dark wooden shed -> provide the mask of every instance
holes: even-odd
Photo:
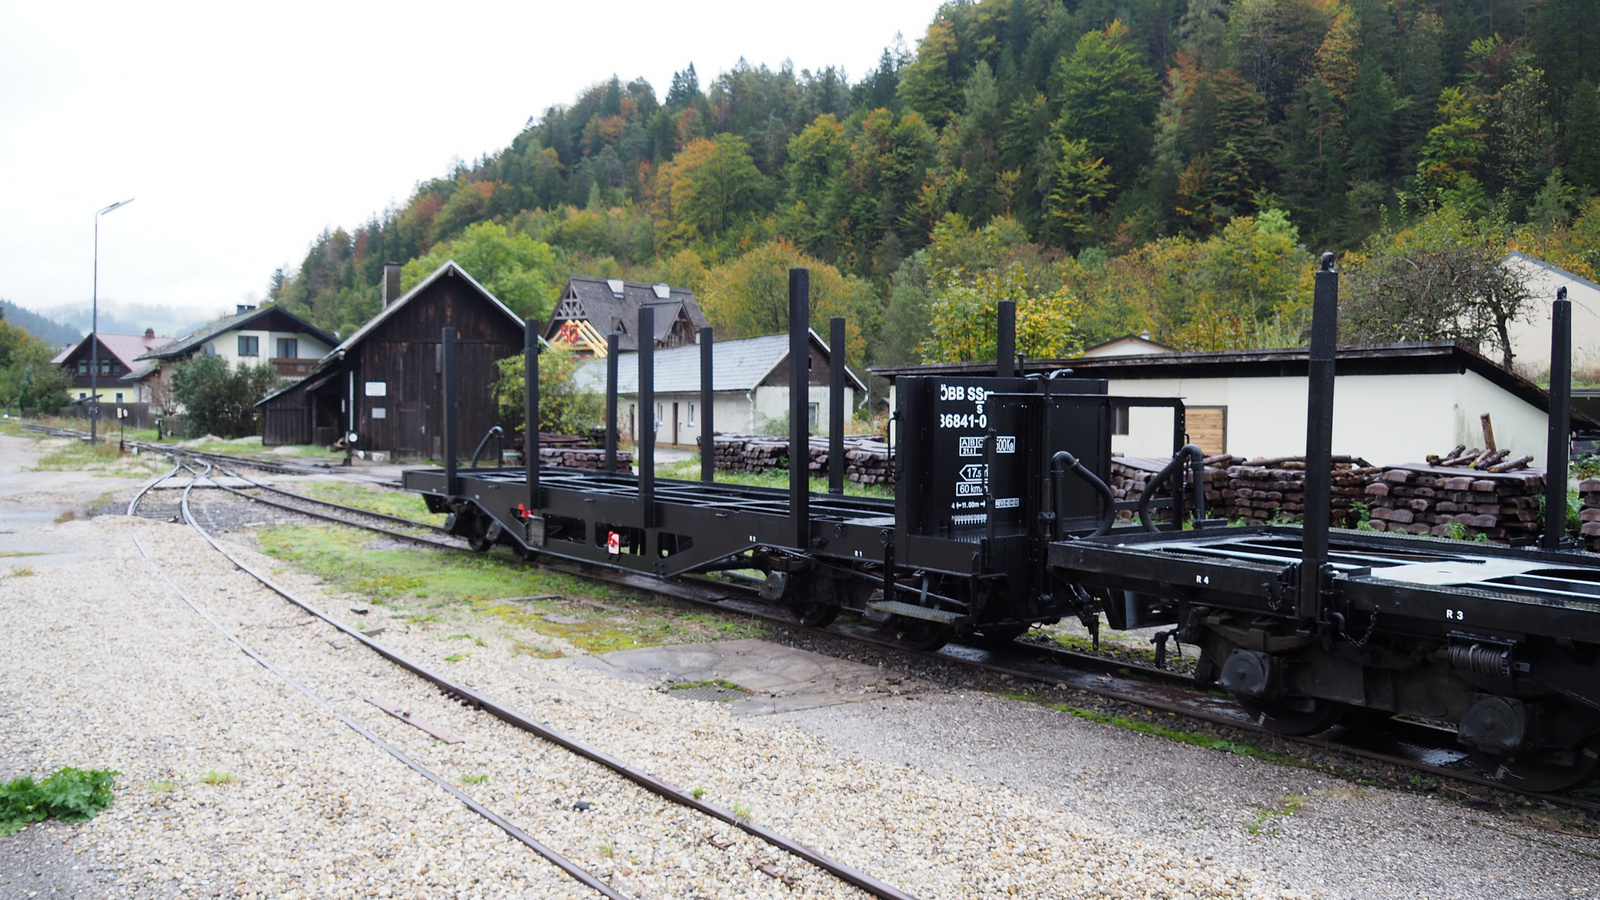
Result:
[[[498,377],[495,361],[523,352],[523,322],[452,260],[403,296],[385,303],[384,309],[320,361],[305,381],[262,400],[264,444],[331,443],[345,430],[356,434],[356,449],[401,458],[441,458],[444,445],[442,328],[456,328],[458,446],[470,449],[499,419],[492,388]]]

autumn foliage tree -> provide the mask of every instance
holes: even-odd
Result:
[[[789,269],[809,268],[810,313],[812,328],[825,335],[829,318],[839,316],[847,319],[846,360],[853,366],[865,361],[867,340],[876,330],[879,315],[877,294],[872,285],[859,277],[842,275],[835,267],[811,257],[792,244],[780,241],[761,246],[735,261],[709,270],[700,303],[719,339],[751,337],[788,331],[789,289]]]

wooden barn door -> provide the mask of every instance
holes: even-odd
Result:
[[[425,433],[426,427],[426,404],[419,400],[408,400],[395,404],[397,420],[395,456],[415,458],[424,455],[426,447]]]

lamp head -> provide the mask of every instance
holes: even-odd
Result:
[[[116,202],[98,211],[95,215],[99,216],[131,203],[135,198],[131,197],[126,200]]]

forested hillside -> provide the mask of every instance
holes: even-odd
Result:
[[[38,338],[51,347],[60,348],[75,343],[83,337],[83,333],[68,325],[64,325],[39,314],[15,305],[8,300],[0,299],[0,318]]]
[[[780,327],[766,315],[783,265],[812,265],[820,308],[852,317],[851,364],[970,358],[988,352],[984,318],[995,299],[1018,299],[1021,353],[1052,356],[1135,330],[1183,347],[1278,346],[1300,342],[1315,251],[1342,250],[1366,308],[1361,339],[1465,338],[1499,354],[1491,324],[1451,326],[1382,309],[1394,292],[1430,286],[1373,287],[1400,253],[1433,253],[1444,267],[1478,267],[1516,246],[1593,278],[1600,230],[1600,19],[1591,0],[986,0],[945,4],[913,49],[885,50],[877,69],[852,82],[843,72],[740,66],[702,83],[691,63],[661,93],[643,80],[604,79],[569,105],[544,110],[504,150],[419,185],[408,203],[360,226],[324,232],[297,271],[275,273],[270,298],[346,334],[375,311],[381,263],[407,262],[407,286],[451,256],[524,315],[546,316],[568,272],[671,282],[694,288],[720,334],[732,336]]]

